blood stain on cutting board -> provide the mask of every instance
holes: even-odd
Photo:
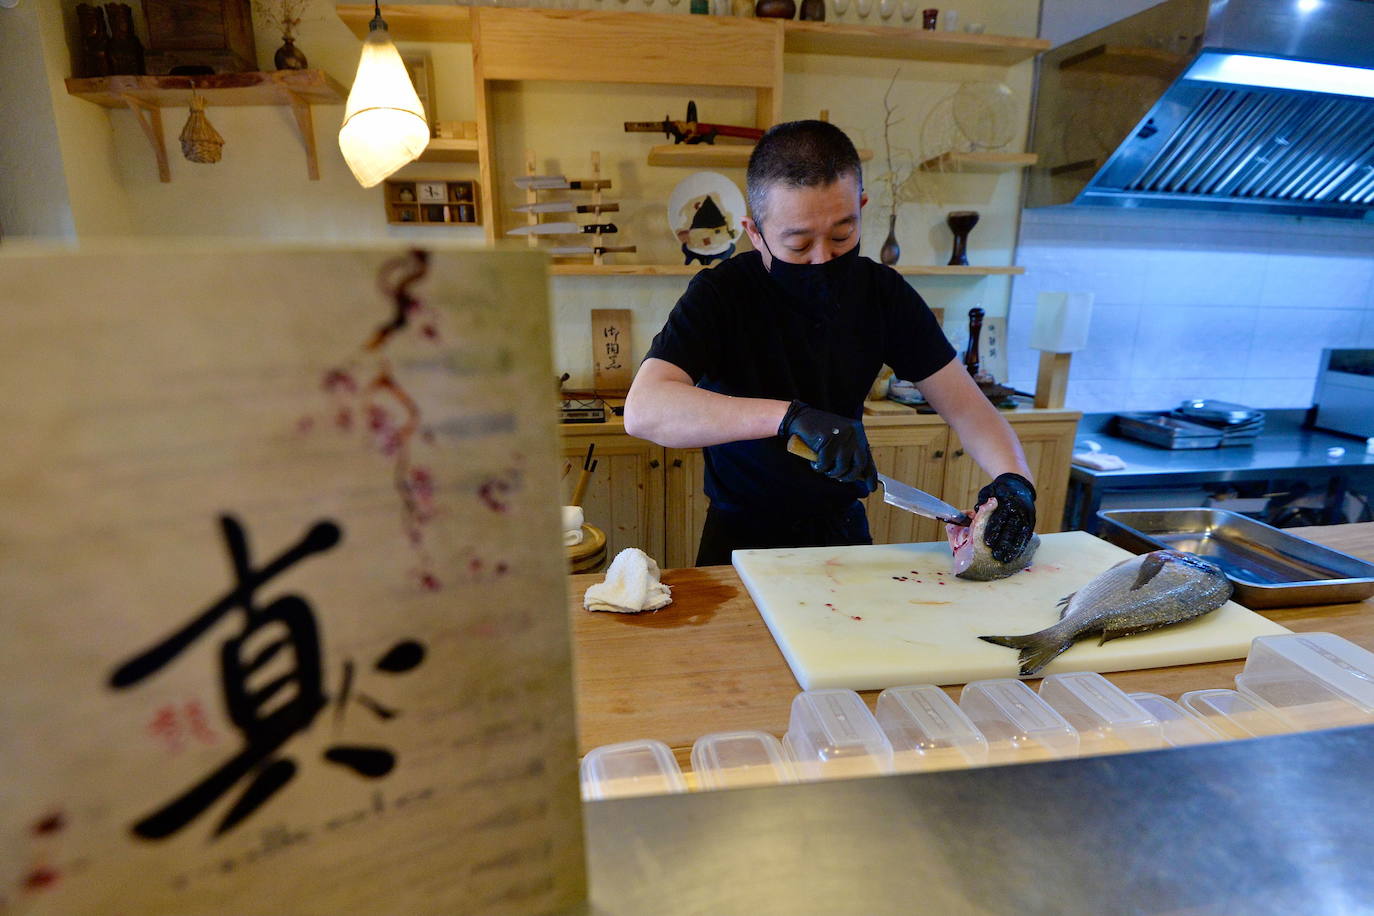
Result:
[[[613,615],[627,624],[652,628],[674,628],[686,626],[700,626],[710,621],[723,604],[738,597],[741,590],[732,586],[711,583],[700,570],[688,568],[673,571],[662,576],[661,581],[672,589],[675,596],[673,602],[656,611],[619,615]],[[690,602],[679,601],[676,595],[691,595]]]

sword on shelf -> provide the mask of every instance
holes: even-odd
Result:
[[[694,101],[688,101],[686,120],[675,120],[666,116],[662,121],[624,122],[624,131],[629,132],[647,132],[656,133],[660,131],[674,139],[675,144],[697,144],[704,143],[712,145],[718,136],[758,140],[764,131],[758,128],[700,122],[697,118],[697,110]]]
[[[507,231],[507,235],[522,236],[532,236],[583,234],[610,234],[619,232],[617,226],[611,223],[601,224],[580,225],[572,222],[550,222],[517,227]]]

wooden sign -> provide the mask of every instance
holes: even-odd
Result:
[[[554,423],[544,396],[550,353],[544,269],[538,253],[291,249],[0,256],[0,416],[6,439],[0,462],[0,914],[526,914],[562,910],[585,898]]]
[[[637,366],[631,352],[633,311],[626,309],[592,309],[591,314],[594,377],[594,390],[597,395],[608,397],[620,397],[625,395],[631,384]]]

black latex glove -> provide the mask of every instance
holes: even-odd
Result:
[[[979,491],[976,504],[981,505],[994,496],[999,504],[988,521],[983,540],[998,562],[1008,563],[1021,553],[1033,534],[1036,519],[1035,506],[1036,490],[1027,479],[1016,473],[1004,473]]]
[[[831,478],[846,483],[862,483],[868,493],[877,488],[877,474],[862,422],[811,407],[799,401],[793,400],[781,422],[778,431],[785,438],[796,435],[818,455],[817,459],[811,463],[813,468]]]

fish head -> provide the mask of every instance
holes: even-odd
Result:
[[[1019,572],[1028,565],[1039,543],[1038,536],[1033,535],[1020,555],[1007,563],[1003,563],[994,558],[985,540],[986,528],[999,503],[995,497],[991,497],[974,509],[971,523],[967,526],[946,525],[946,532],[953,556],[952,571],[955,576],[978,581],[1005,578]]]

